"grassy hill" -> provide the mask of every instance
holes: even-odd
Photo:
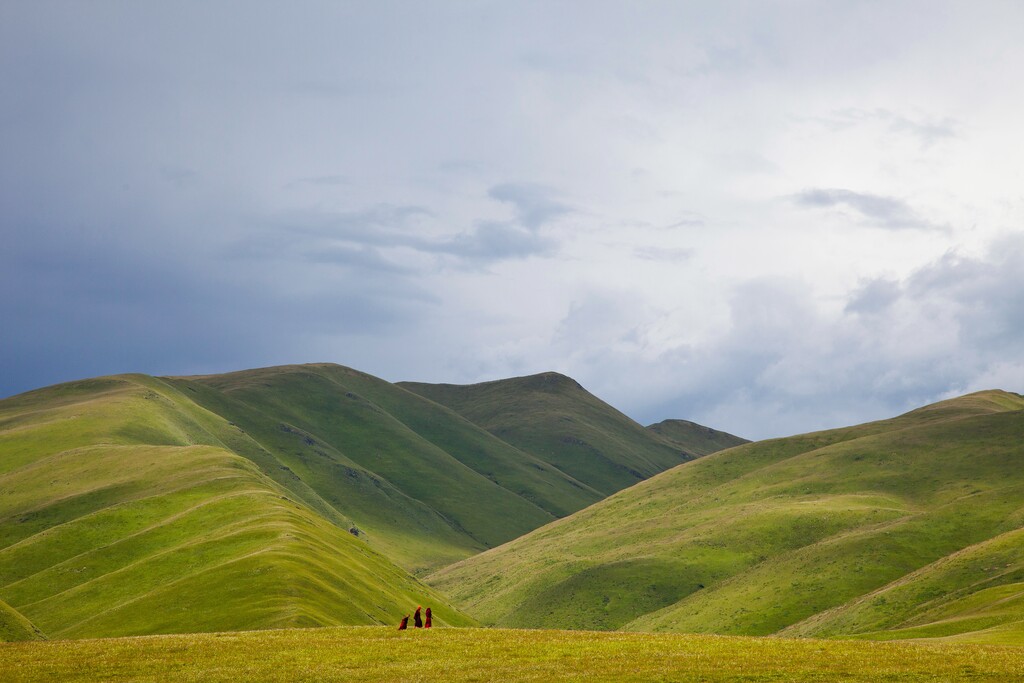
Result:
[[[430,384],[402,382],[400,386],[448,407],[494,435],[560,470],[588,487],[593,494],[589,502],[593,502],[703,453],[688,451],[673,441],[643,427],[588,392],[572,379],[560,374],[549,373],[470,385]]]
[[[669,419],[646,427],[653,432],[683,451],[698,456],[702,456],[750,442],[749,440],[686,420],[676,419]]]
[[[604,493],[545,459],[505,441],[443,405],[383,380],[337,365],[319,364],[258,369],[221,375],[167,378],[127,374],[54,386],[0,401],[0,598],[53,637],[68,637],[395,622],[412,604],[431,603],[443,624],[474,623],[413,577],[508,541],[602,498]],[[647,475],[681,460],[673,448],[647,435],[661,461],[640,451],[627,453]],[[621,422],[621,417],[578,388],[567,403],[598,407]]]
[[[379,379],[341,366],[323,364],[260,369],[207,377],[173,378],[170,382],[198,404],[230,421],[259,444],[259,449],[237,449],[258,464],[264,472],[327,514],[339,514],[401,565],[415,572],[445,564],[511,539],[584,505],[591,498],[581,495],[581,485],[555,469],[509,446],[447,409]]]
[[[293,629],[272,631],[0,644],[0,680],[16,683],[90,681],[214,681],[351,682],[404,681],[598,681],[616,683],[627,681],[701,681],[707,683],[776,682],[919,683],[926,681],[967,681],[998,683],[1020,680],[1024,659],[1023,648],[941,643],[884,643],[693,635],[452,628],[400,632],[385,627],[345,627],[310,630]]]
[[[485,623],[513,626],[674,631],[753,635],[776,634],[893,638],[935,635],[968,640],[1024,643],[1024,610],[1020,609],[1024,579],[1024,445],[1024,397],[996,391],[974,394],[917,410],[892,420],[739,446],[679,466],[517,540],[437,572],[428,580]]]
[[[44,638],[43,634],[26,618],[4,602],[0,600],[0,642],[12,642],[17,641],[40,640]]]
[[[169,383],[146,376],[122,376],[64,384],[0,401],[0,598],[53,638],[394,622],[414,604],[431,604],[442,623],[467,624],[472,622],[372,546],[331,521],[231,447],[246,442],[241,451],[259,449],[257,441],[224,418],[202,409]]]

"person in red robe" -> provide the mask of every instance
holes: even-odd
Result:
[[[406,630],[408,625],[409,615],[405,615],[402,619],[398,627],[398,630]]]
[[[418,606],[415,611],[413,616],[414,620],[414,624],[415,628],[422,628],[423,624],[421,616],[421,606]]]
[[[431,609],[429,606],[425,611],[425,623],[424,628],[432,628],[432,614]]]

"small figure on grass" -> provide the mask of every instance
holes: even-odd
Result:
[[[408,625],[409,615],[405,615],[402,619],[398,627],[398,630],[406,630]]]
[[[432,628],[432,615],[431,608],[427,607],[425,611],[425,621],[424,628]]]
[[[421,615],[421,611],[422,607],[418,606],[415,611],[413,616],[414,620],[414,624],[415,628],[423,628],[423,623]]]

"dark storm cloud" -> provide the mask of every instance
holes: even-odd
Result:
[[[892,230],[913,229],[946,231],[947,227],[929,221],[921,217],[904,201],[894,197],[865,193],[861,193],[839,188],[812,188],[797,194],[794,198],[797,205],[809,208],[848,208],[860,215],[865,224]]]
[[[220,225],[199,214],[181,220],[193,232],[186,241],[152,230],[143,222],[104,222],[70,210],[58,223],[15,223],[8,217],[0,226],[9,238],[0,253],[0,315],[6,322],[0,335],[0,353],[5,359],[0,395],[7,395],[66,379],[122,372],[177,373],[212,371],[317,359],[322,338],[335,339],[334,348],[344,349],[353,339],[413,331],[438,301],[420,285],[415,273],[389,263],[372,247],[351,248],[329,243],[306,253],[309,242],[298,241],[252,246],[244,259],[222,233],[234,229],[230,221]]]

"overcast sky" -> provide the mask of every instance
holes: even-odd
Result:
[[[0,12],[0,396],[81,377],[124,372],[190,374],[329,360],[391,380],[466,383],[556,369],[642,423],[681,417],[756,439],[883,418],[938,399],[988,387],[1024,392],[1024,4],[1017,2],[676,2],[61,2],[5,0]]]

